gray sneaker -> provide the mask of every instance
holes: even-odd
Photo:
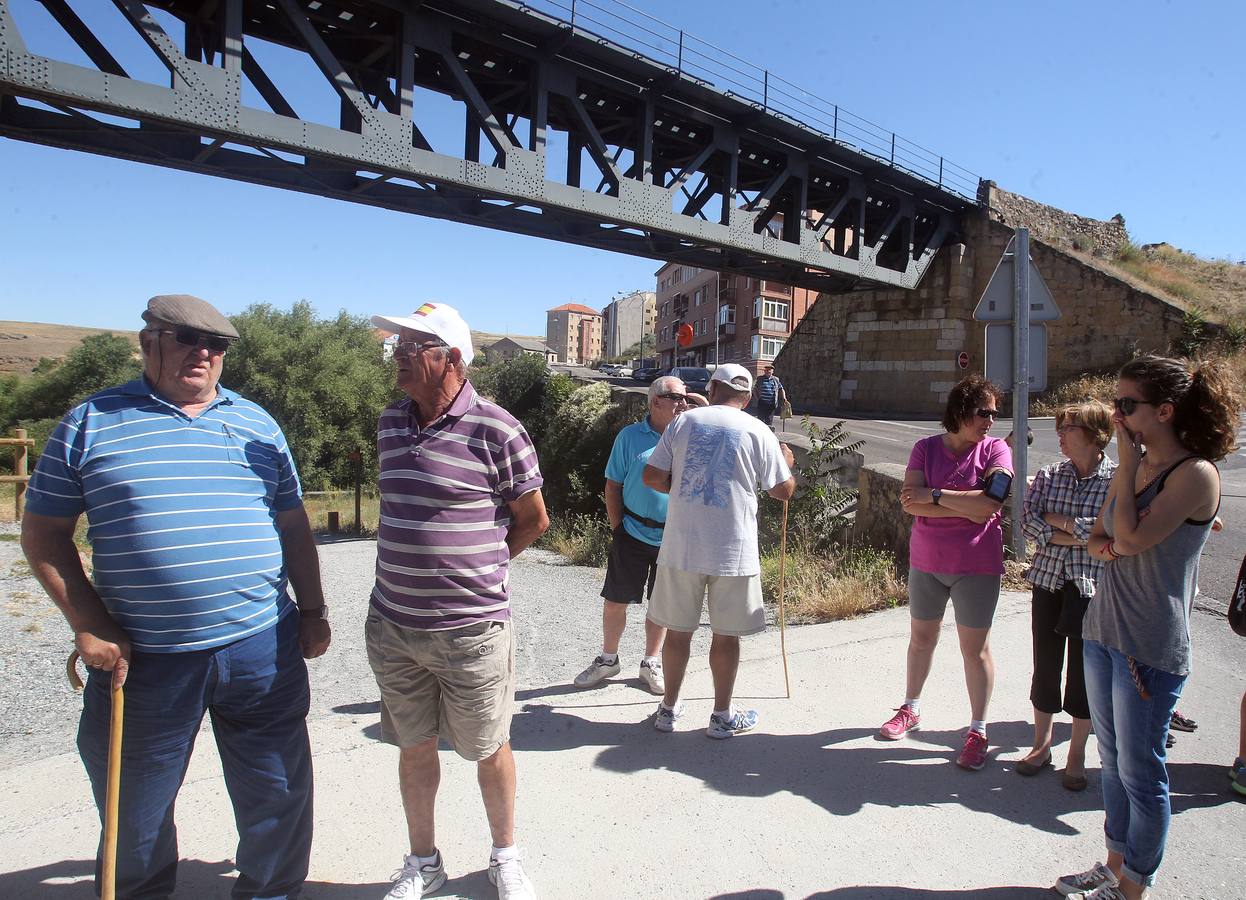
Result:
[[[662,696],[665,692],[665,685],[662,667],[660,661],[652,664],[642,661],[639,670],[639,678],[652,694]]]
[[[1065,896],[1079,896],[1084,893],[1089,893],[1104,885],[1115,887],[1120,883],[1115,875],[1105,864],[1097,862],[1094,867],[1084,872],[1061,876],[1054,886],[1056,891]]]
[[[1127,896],[1118,885],[1105,883],[1089,892],[1081,892],[1068,895],[1073,900],[1128,900]],[[1144,889],[1141,895],[1142,900],[1146,900],[1150,892]]]
[[[501,862],[492,857],[489,861],[488,874],[489,881],[496,886],[499,900],[537,900],[534,887],[521,866],[520,857],[516,856]]]
[[[655,729],[662,732],[673,732],[675,729],[675,724],[682,714],[682,707],[678,703],[674,709],[669,709],[659,703],[654,723]]]
[[[574,682],[575,686],[582,688],[593,687],[606,679],[617,675],[621,669],[621,664],[616,654],[614,663],[606,663],[603,657],[599,654],[589,666],[575,677]]]
[[[419,867],[417,856],[405,855],[403,867],[391,876],[392,886],[388,893],[384,896],[383,900],[414,900],[437,891],[446,881],[443,856],[437,851],[434,863]]]
[[[759,722],[759,714],[754,710],[732,710],[730,718],[722,717],[717,714],[712,714],[706,734],[711,738],[718,739],[726,739],[753,730]]]

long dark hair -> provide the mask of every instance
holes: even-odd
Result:
[[[1221,363],[1214,361],[1200,361],[1191,370],[1185,361],[1157,356],[1143,356],[1126,363],[1120,371],[1119,378],[1136,383],[1147,400],[1156,404],[1168,402],[1174,406],[1173,424],[1174,432],[1182,445],[1196,455],[1214,461],[1222,460],[1236,449],[1236,436],[1239,425],[1241,403],[1236,386]]]
[[[981,375],[973,373],[959,381],[950,391],[941,423],[948,433],[958,432],[961,425],[973,418],[980,403],[988,397],[996,401],[1002,396],[1002,391],[998,386]]]

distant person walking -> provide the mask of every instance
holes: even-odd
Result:
[[[375,584],[365,627],[367,653],[380,690],[382,739],[399,747],[398,774],[410,846],[387,898],[412,898],[437,891],[447,878],[444,861],[435,841],[435,804],[440,778],[438,738],[445,739],[461,757],[474,763],[493,842],[486,871],[501,900],[530,900],[536,893],[522,867],[514,836],[516,774],[510,739],[515,677],[515,642],[508,589],[508,564],[548,527],[537,455],[525,429],[506,411],[476,394],[466,374],[473,355],[469,327],[452,306],[429,302],[408,316],[373,316],[373,325],[400,333],[394,352],[398,387],[408,396],[384,408],[378,423],[380,518]]]
[[[768,364],[763,367],[763,374],[758,377],[753,388],[753,395],[757,417],[767,426],[773,428],[772,420],[776,410],[781,408],[787,400],[787,396],[783,384],[774,374],[774,365]]]
[[[689,394],[684,383],[674,376],[663,376],[652,383],[648,391],[648,414],[645,419],[622,429],[616,437],[606,468],[605,503],[612,536],[603,593],[603,637],[601,653],[574,680],[576,687],[589,688],[618,674],[621,668],[617,650],[626,624],[628,605],[640,605],[652,592],[667,513],[667,495],[643,485],[644,467],[665,428],[693,403],[705,404],[704,398]],[[645,618],[645,651],[638,672],[641,682],[654,694],[663,695],[665,687],[660,655],[666,629]]]
[[[1107,860],[1084,872],[1060,878],[1055,887],[1063,894],[1103,900],[1139,900],[1153,882],[1163,856],[1171,817],[1165,743],[1171,718],[1191,668],[1190,611],[1197,589],[1199,559],[1220,505],[1220,479],[1215,463],[1234,451],[1242,401],[1218,363],[1191,365],[1179,360],[1148,356],[1132,360],[1119,371],[1114,417],[1119,461],[1105,504],[1089,539],[1090,554],[1106,564],[1083,624],[1086,689],[1101,760]]]
[[[261,407],[218,385],[225,355],[239,332],[218,310],[199,298],[172,294],[149,299],[139,334],[143,377],[96,394],[66,414],[49,440],[29,484],[21,543],[34,573],[64,615],[89,673],[77,742],[101,815],[105,804],[112,682],[124,683],[125,700],[115,887],[118,898],[172,896],[179,857],[173,809],[206,711],[210,716],[239,836],[233,898],[296,898],[308,873],[313,824],[311,756],[306,724],[310,696],[305,659],[323,655],[331,638],[320,580],[316,546],[303,505],[296,468],[280,428]],[[73,540],[77,520],[85,512],[95,565],[88,580]]]
[[[920,696],[929,673],[947,603],[952,600],[970,702],[971,720],[956,764],[971,771],[983,768],[987,757],[986,715],[994,680],[994,665],[989,646],[989,635],[1004,573],[1002,531],[999,513],[1012,481],[1012,458],[1005,441],[988,435],[998,416],[999,388],[977,374],[962,379],[950,391],[942,421],[946,433],[922,439],[913,447],[901,492],[902,510],[914,517],[910,542],[909,601],[911,632],[907,656],[905,701],[879,731],[882,738],[896,741],[920,726]]]
[[[744,367],[729,363],[718,366],[709,382],[709,407],[686,412],[666,427],[643,472],[644,485],[670,495],[666,527],[658,559],[658,570],[649,608],[649,619],[669,630],[662,653],[667,685],[654,722],[659,731],[672,732],[682,712],[679,697],[690,653],[691,639],[699,625],[707,596],[712,637],[709,660],[716,698],[706,734],[720,740],[752,730],[759,723],[756,710],[735,710],[732,700],[740,653],[740,637],[764,631],[765,617],[761,589],[757,526],[757,488],[777,499],[788,500],[795,491],[792,453],[763,425],[745,412],[753,380]]]
[[[1053,716],[1063,710],[1073,718],[1072,733],[1062,783],[1068,790],[1079,791],[1086,789],[1085,751],[1091,727],[1082,658],[1082,619],[1104,565],[1089,554],[1087,547],[1093,525],[1103,505],[1116,464],[1103,452],[1112,438],[1111,410],[1097,400],[1058,409],[1056,419],[1060,450],[1068,459],[1039,469],[1025,498],[1023,530],[1037,548],[1025,577],[1032,585],[1031,613],[1033,668],[1030,696],[1034,711],[1034,741],[1031,751],[1016,764],[1016,771],[1025,777],[1037,774],[1052,762]],[[1067,648],[1067,671],[1060,692]]]

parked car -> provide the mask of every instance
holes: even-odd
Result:
[[[628,367],[620,365],[615,367],[616,371],[614,373],[615,376],[625,378],[630,378],[633,374],[633,370]]]
[[[683,381],[688,391],[706,396],[711,374],[709,368],[680,366],[672,368],[665,374],[679,378]]]
[[[662,374],[661,368],[654,366],[643,366],[635,369],[632,374],[632,379],[643,383],[651,383]]]
[[[620,374],[621,366],[614,364],[605,363],[599,366],[599,371],[606,375],[612,376],[616,376]]]

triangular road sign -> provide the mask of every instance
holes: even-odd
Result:
[[[1014,278],[1015,236],[1009,243],[973,314],[974,321],[1009,322],[1013,320],[1014,304]],[[1060,317],[1060,311],[1031,256],[1029,268],[1030,276],[1030,320],[1034,322],[1051,321]]]

